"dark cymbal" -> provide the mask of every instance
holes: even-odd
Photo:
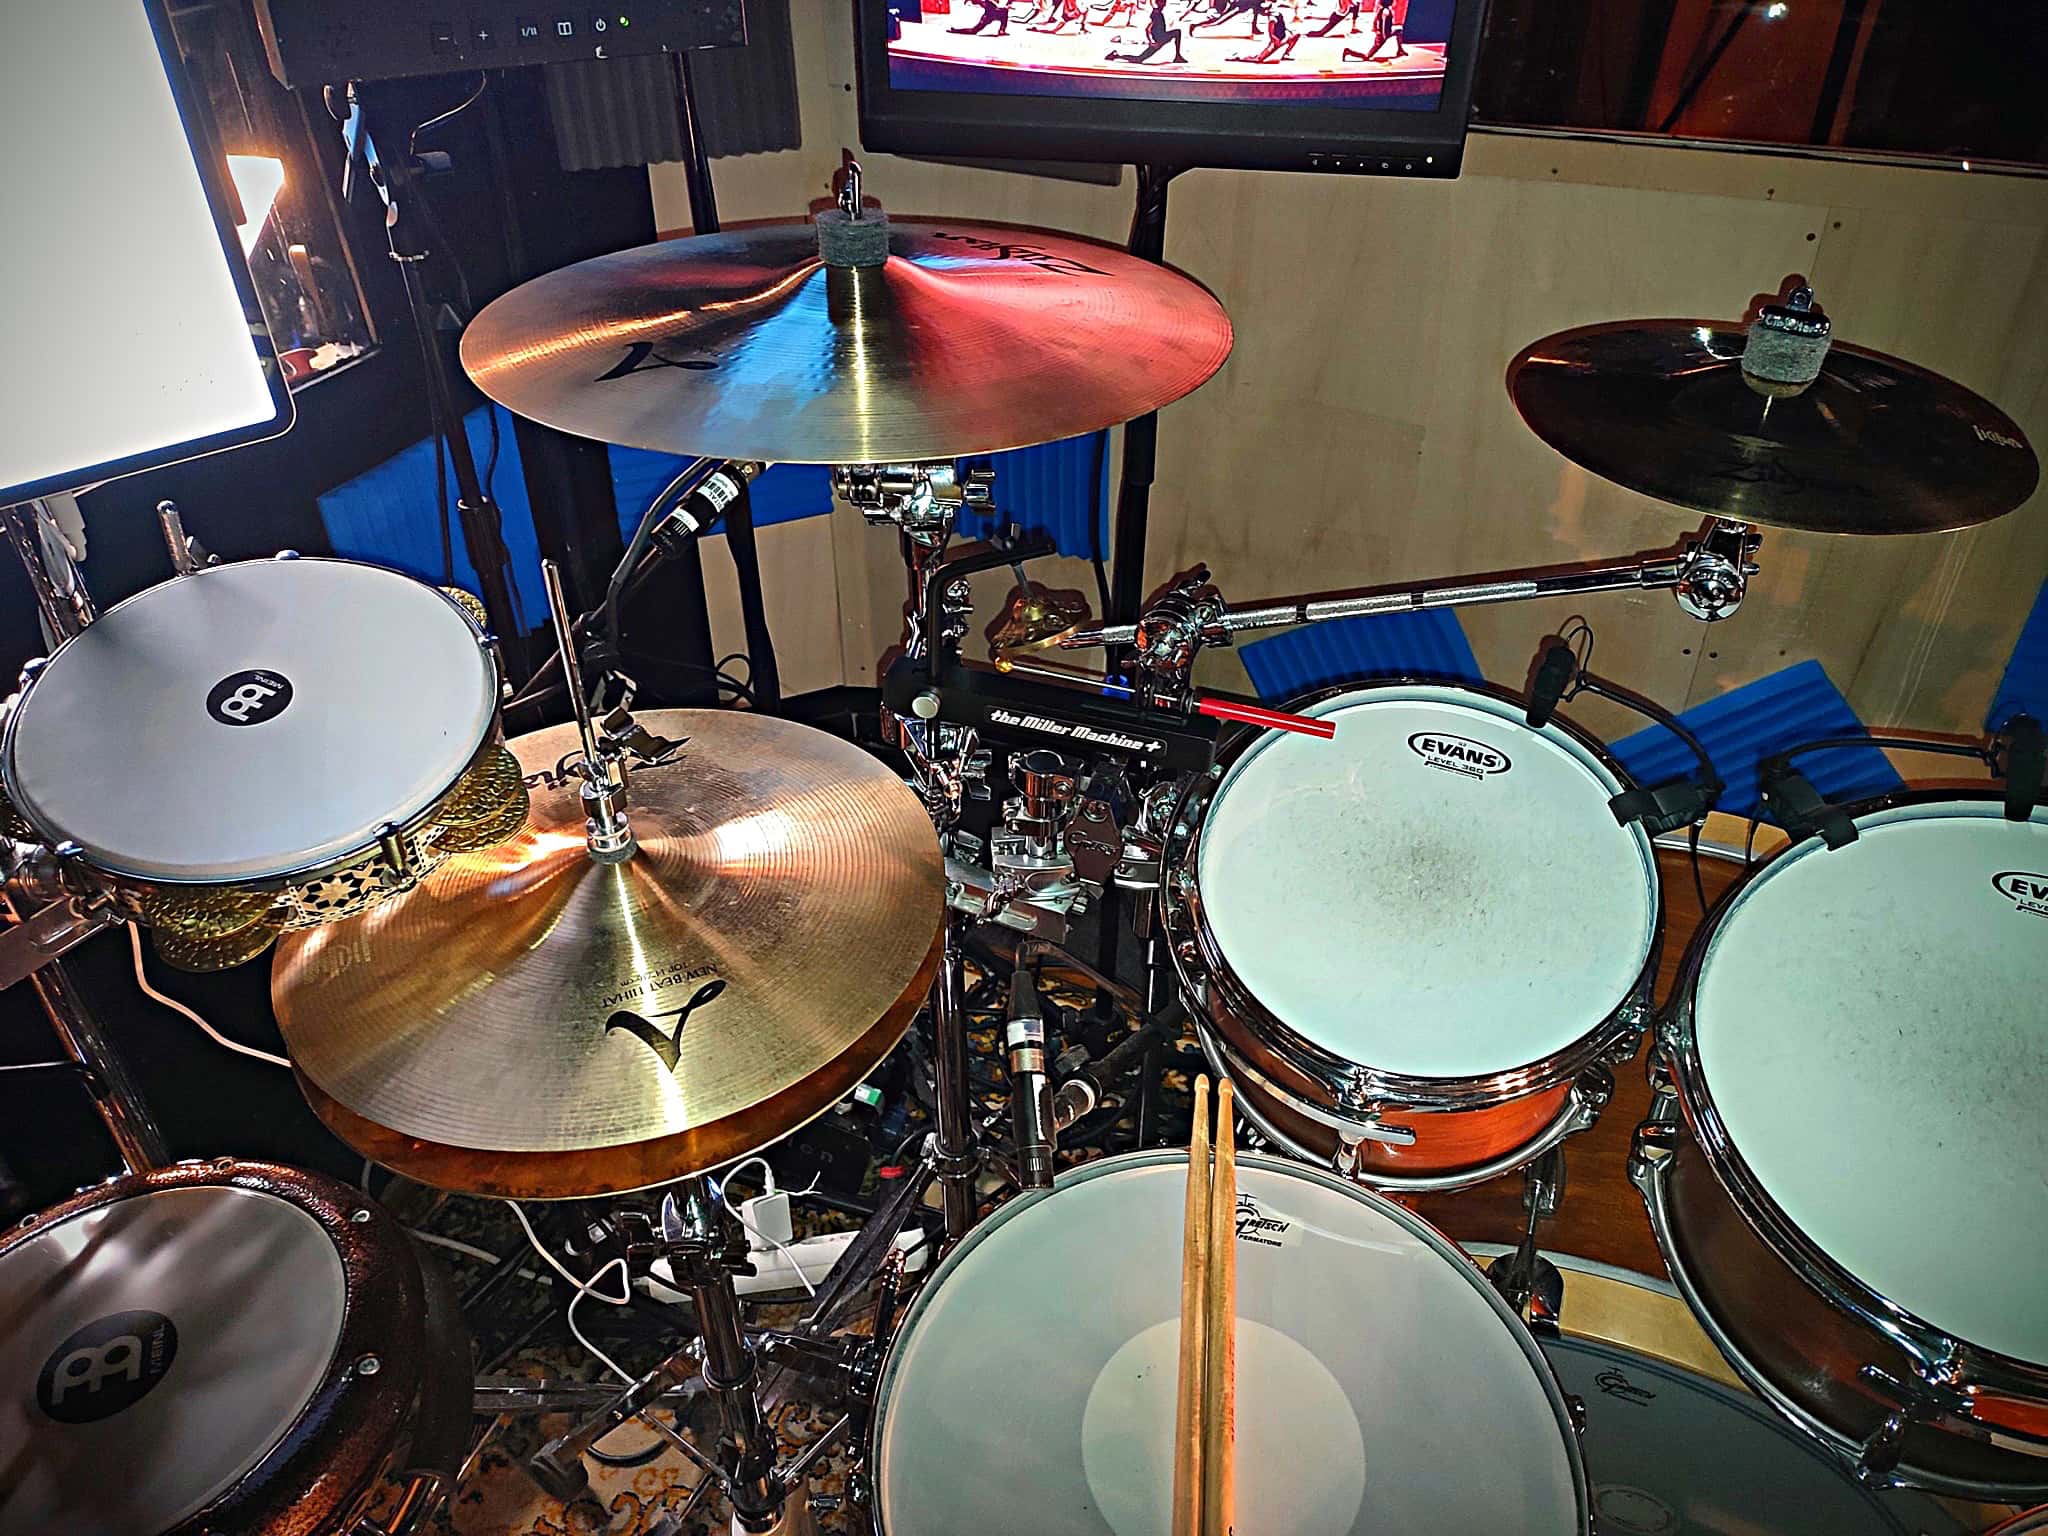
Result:
[[[1835,342],[1816,381],[1801,394],[1769,398],[1750,389],[1740,369],[1746,334],[1739,326],[1668,318],[1588,326],[1550,336],[1526,348],[1508,367],[1507,386],[1525,421],[1550,447],[1595,474],[1662,502],[1753,524],[1825,533],[1925,533],[1965,528],[2000,516],[2023,504],[2038,483],[2039,464],[2021,429],[1994,405],[1956,383],[1896,358]]]
[[[956,223],[891,223],[889,260],[875,269],[824,269],[810,223],[786,223],[661,243],[588,260],[531,281],[487,306],[465,332],[463,364],[484,393],[520,415],[596,440],[673,453],[768,461],[847,464],[924,460],[996,451],[1065,438],[1121,423],[1178,399],[1212,376],[1230,351],[1232,328],[1217,300],[1192,279],[1104,244],[1069,235]]]
[[[938,954],[944,873],[936,842],[919,800],[885,766],[850,744],[804,726],[743,712],[666,710],[640,716],[650,730],[688,741],[675,761],[631,772],[628,803],[639,851],[623,864],[599,864],[588,855],[575,780],[548,782],[578,736],[566,725],[509,743],[536,785],[527,827],[507,844],[451,857],[404,896],[337,924],[290,934],[280,943],[271,981],[278,1020],[309,1101],[337,1134],[367,1156],[437,1187],[529,1198],[595,1195],[672,1180],[756,1151],[835,1104],[899,1041],[928,989]]]

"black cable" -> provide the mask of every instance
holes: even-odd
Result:
[[[1108,499],[1104,483],[1107,467],[1106,459],[1108,434],[1106,429],[1096,434],[1093,457],[1093,470],[1090,487],[1092,506],[1090,521],[1090,557],[1098,593],[1099,611],[1107,619],[1110,601],[1110,590],[1103,546],[1103,525],[1108,513]]]
[[[488,73],[480,70],[477,84],[474,90],[458,104],[414,126],[408,137],[407,152],[409,157],[416,156],[418,140],[421,134],[448,121],[464,112],[483,95],[488,83]]]

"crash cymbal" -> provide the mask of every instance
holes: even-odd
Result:
[[[848,464],[935,459],[1014,448],[1091,432],[1141,415],[1186,395],[1216,372],[1230,350],[1232,327],[1216,299],[1191,279],[1108,245],[1069,235],[956,223],[891,223],[887,263],[874,269],[824,268],[812,224],[798,222],[670,241],[588,260],[531,281],[484,308],[464,334],[461,360],[482,391],[518,414],[584,437],[646,449],[747,460]]]
[[[722,1164],[779,1138],[840,1100],[901,1038],[928,987],[939,955],[942,860],[919,800],[884,766],[847,742],[789,722],[742,712],[673,710],[643,713],[644,726],[686,743],[672,760],[631,771],[628,800],[639,852],[618,865],[591,859],[575,784],[555,771],[579,743],[573,726],[543,730],[508,743],[534,782],[527,828],[507,844],[450,858],[407,894],[338,924],[285,936],[273,966],[272,993],[281,1029],[309,1100],[336,1133],[365,1155],[434,1186],[539,1199],[644,1187]]]
[[[2038,462],[2021,429],[1994,405],[1955,383],[1897,358],[1834,342],[1817,379],[1800,394],[1773,398],[1753,390],[1742,376],[1743,328],[1710,322],[1668,319],[1595,325],[1559,333],[1527,347],[1508,367],[1508,388],[1525,421],[1549,446],[1593,473],[1662,502],[1755,524],[1827,533],[1917,533],[1959,529],[1999,517],[2027,500],[2038,480]]]

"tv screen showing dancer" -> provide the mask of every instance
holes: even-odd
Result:
[[[961,93],[1200,102],[1226,102],[1435,111],[1443,94],[1456,0],[888,0],[888,79],[893,89]]]

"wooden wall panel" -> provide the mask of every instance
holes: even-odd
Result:
[[[1501,386],[1508,359],[1530,340],[1564,327],[1635,315],[1735,316],[1792,271],[1810,274],[1844,339],[1909,357],[1986,393],[2048,445],[2048,183],[1780,156],[1482,133],[1453,185],[1209,171],[1182,175],[1172,188],[1167,257],[1216,291],[1238,328],[1235,354],[1211,384],[1163,415],[1148,580],[1206,560],[1232,599],[1605,556],[1668,545],[1698,520],[1596,480],[1560,459],[1525,430]],[[1637,593],[1467,611],[1464,621],[1488,675],[1519,682],[1538,638],[1576,608],[1595,622],[1602,669],[1681,708],[1797,660],[1816,656],[1869,722],[1931,730],[1976,730],[2048,559],[2048,496],[2013,516],[1971,533],[1878,541],[1768,533],[1762,574],[1740,615],[1710,628],[1684,617],[1666,593]],[[842,145],[856,144],[848,8],[834,0],[797,0],[796,43],[805,114],[803,150],[719,162],[720,209],[728,220],[795,215],[824,191]],[[865,156],[870,190],[893,209],[1040,224],[1121,239],[1133,191],[876,156]],[[835,556],[843,675],[862,682],[894,634],[903,591],[892,538],[844,512],[793,528]],[[687,201],[673,166],[652,174],[662,227],[688,227]],[[1202,676],[1216,686],[1242,686],[1242,665],[1226,650],[1205,657]],[[1629,717],[1592,709],[1581,718],[1610,733],[1633,727]],[[789,622],[824,625],[832,609],[807,601]],[[1090,589],[1085,564],[1053,578]]]

